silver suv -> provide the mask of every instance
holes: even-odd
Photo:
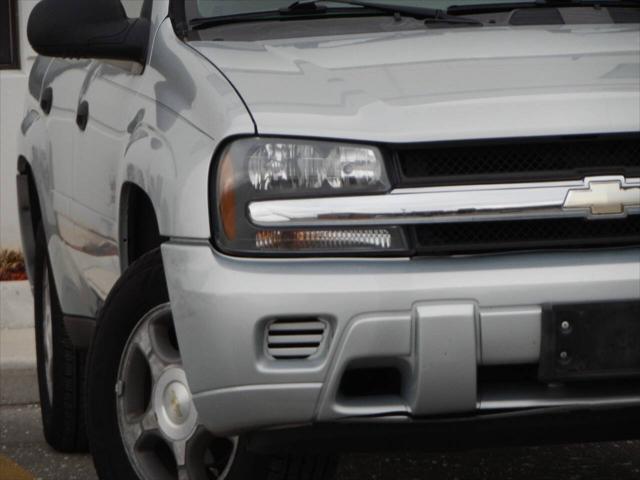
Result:
[[[40,390],[46,439],[59,450],[78,450],[89,444],[101,479],[326,480],[335,476],[337,453],[350,446],[416,447],[448,432],[459,445],[480,431],[479,441],[528,436],[545,419],[561,433],[582,425],[592,436],[605,426],[622,436],[640,415],[640,13],[635,0],[510,3],[393,0],[375,1],[199,0],[124,2],[117,0],[41,0],[29,20],[28,36],[39,56],[33,68],[19,142],[18,181],[23,244],[35,293]]]

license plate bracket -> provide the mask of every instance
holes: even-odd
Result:
[[[625,301],[577,304],[565,304],[547,305],[543,310],[541,352],[539,372],[540,381],[551,382],[627,378],[640,377],[640,301]]]

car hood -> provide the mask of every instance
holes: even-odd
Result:
[[[254,118],[259,134],[314,136],[388,142],[406,142],[480,138],[632,131],[640,131],[640,25],[605,25],[599,26],[520,27],[512,28],[460,28],[247,42],[192,42],[193,46],[224,73],[240,94]]]

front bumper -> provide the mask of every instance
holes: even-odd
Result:
[[[532,254],[436,259],[253,260],[224,257],[206,244],[171,242],[161,247],[182,355],[196,405],[204,424],[220,436],[258,429],[367,418],[406,419],[523,408],[640,404],[640,390],[632,384],[605,390],[536,385],[482,385],[478,375],[479,367],[535,364],[539,361],[542,307],[546,304],[640,299],[640,250]],[[308,360],[275,360],[265,350],[265,329],[273,318],[325,318],[329,326],[325,349]],[[402,371],[402,385],[397,394],[345,398],[339,387],[346,370],[355,365],[368,367],[391,366]]]

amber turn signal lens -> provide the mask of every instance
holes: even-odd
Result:
[[[223,158],[220,168],[219,181],[218,189],[220,187],[219,198],[219,207],[224,233],[229,240],[235,240],[237,236],[236,213],[237,206],[236,199],[236,195],[234,187],[234,174],[233,163],[229,151]]]

